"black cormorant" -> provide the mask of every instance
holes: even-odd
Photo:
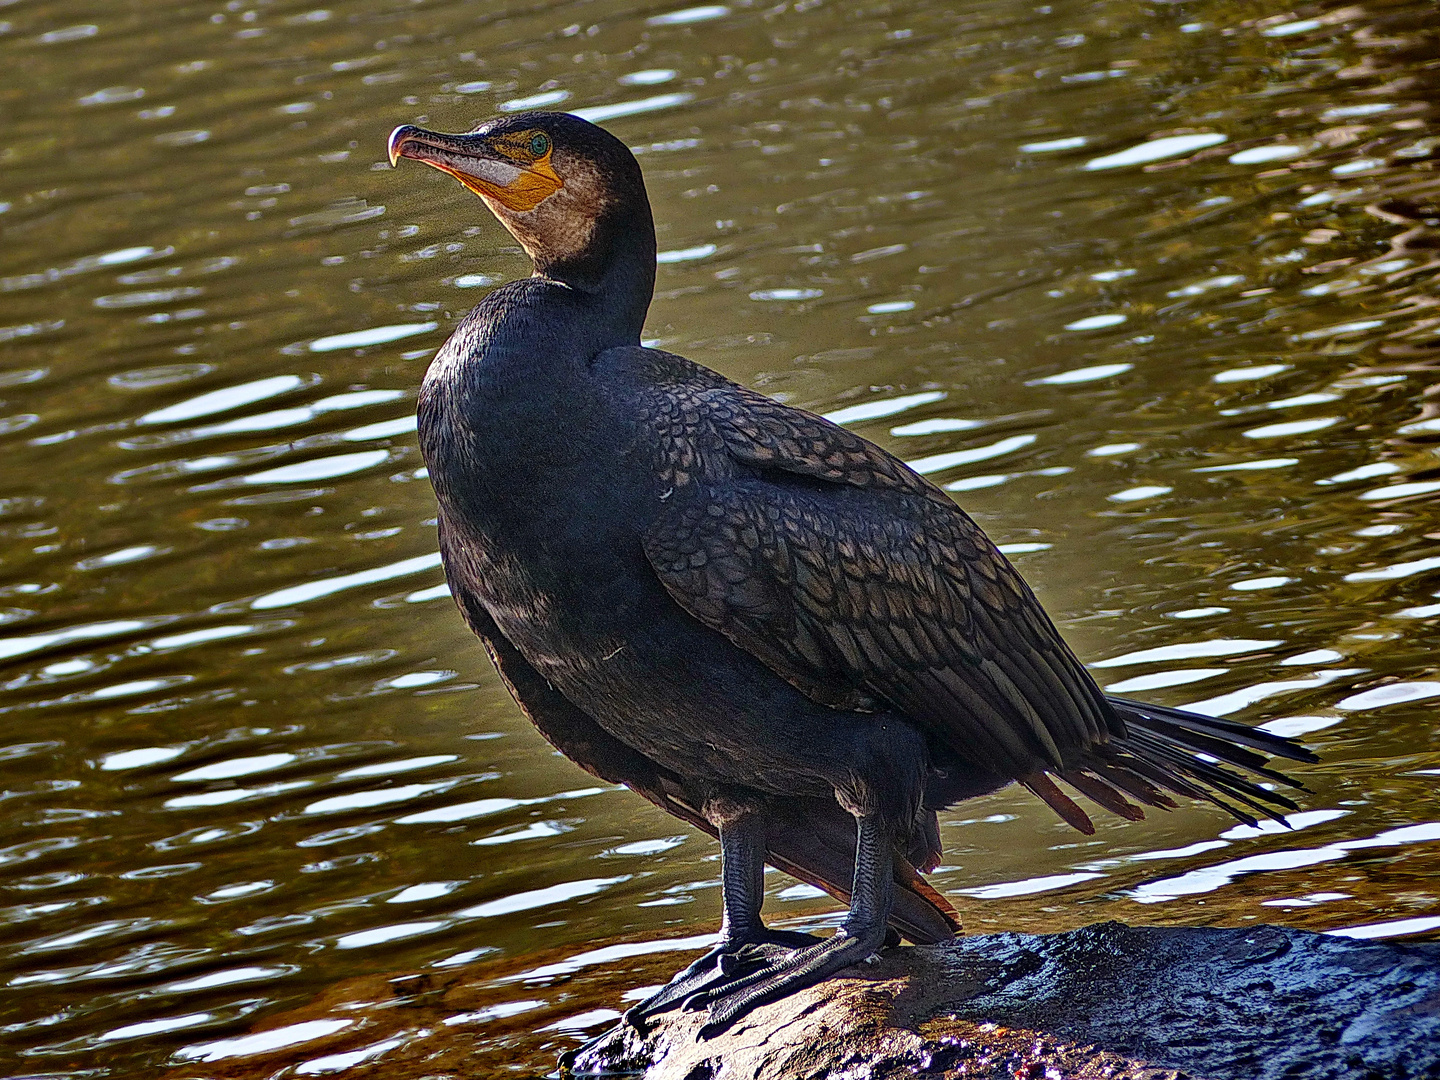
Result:
[[[1295,804],[1226,765],[1299,787],[1265,765],[1262,753],[1313,762],[1313,755],[1286,740],[1234,723],[1105,696],[1063,640],[1025,582],[984,533],[945,493],[878,446],[811,413],[779,403],[684,358],[639,344],[657,270],[655,229],[638,161],[617,137],[574,115],[530,111],[487,122],[468,134],[442,134],[406,125],[391,133],[389,159],[412,158],[447,172],[478,195],[535,262],[533,276],[497,287],[463,320],[430,365],[419,398],[419,438],[439,502],[439,542],[452,595],[522,708],[549,741],[588,771],[632,790],[721,840],[723,892],[722,942],[628,1016],[637,1023],[673,1005],[708,1006],[707,1032],[875,953],[892,927],[915,943],[948,939],[959,926],[952,906],[922,879],[941,857],[936,811],[1018,780],[1081,832],[1094,832],[1089,818],[1055,780],[1128,820],[1179,795],[1211,801],[1245,822]],[[760,916],[766,860],[850,904],[844,924],[829,940],[766,928]]]

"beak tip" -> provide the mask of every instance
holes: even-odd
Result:
[[[391,133],[387,142],[387,155],[390,166],[395,167],[401,155],[401,150],[404,142],[412,132],[416,130],[413,125],[402,125],[395,128]]]

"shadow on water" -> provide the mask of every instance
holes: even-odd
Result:
[[[7,465],[0,497],[0,905],[0,1021],[8,1076],[431,1074],[476,1069],[536,1071],[670,971],[719,921],[715,846],[553,755],[517,713],[451,609],[434,552],[433,504],[414,440],[413,397],[430,354],[479,294],[529,267],[471,196],[438,176],[384,168],[383,137],[402,121],[452,129],[497,111],[549,105],[590,111],[637,149],[662,231],[653,340],[881,441],[950,489],[1018,562],[1103,684],[1114,691],[1263,723],[1322,752],[1294,831],[1238,826],[1197,807],[1079,837],[1013,790],[957,807],[945,820],[947,863],[934,877],[975,931],[1064,929],[1098,920],[1231,924],[1260,919],[1360,936],[1434,935],[1440,928],[1436,645],[1440,645],[1440,461],[1436,28],[1428,1],[1280,8],[1260,3],[853,3],[483,5],[357,0],[324,8],[246,0],[204,5],[40,1],[0,7],[0,440]],[[790,926],[834,926],[832,906],[777,872],[768,909]]]

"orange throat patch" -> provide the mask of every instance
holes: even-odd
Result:
[[[507,184],[501,184],[483,177],[473,175],[447,165],[427,161],[453,176],[471,191],[485,198],[492,199],[513,212],[527,212],[534,209],[542,201],[565,185],[550,164],[550,154],[524,167],[515,166],[516,176]]]

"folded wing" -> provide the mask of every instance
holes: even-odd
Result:
[[[818,702],[845,709],[892,708],[904,713],[965,766],[1022,782],[1075,827],[1093,832],[1089,818],[1046,774],[1058,776],[1089,798],[1130,819],[1142,814],[1126,795],[1153,806],[1174,806],[1166,792],[1207,799],[1248,822],[1250,814],[1215,797],[1216,789],[1268,814],[1294,803],[1224,768],[1222,762],[1291,782],[1261,767],[1265,758],[1232,742],[1304,759],[1311,756],[1280,739],[1204,718],[1209,727],[1106,698],[1063,640],[1028,586],[983,532],[948,496],[881,449],[836,425],[733,384],[708,381],[664,390],[690,416],[703,416],[735,467],[679,490],[645,536],[645,553],[669,593],[698,620],[726,635]]]
[[[645,540],[646,554],[670,594],[701,621],[727,635],[819,702],[852,709],[880,703],[900,710],[975,766],[1003,776],[1024,777],[1040,767],[1062,772],[1085,750],[1125,730],[1024,582],[974,522],[953,502],[889,455],[835,425],[738,388],[702,390],[728,450],[745,469],[717,483],[691,485],[653,525]]]

